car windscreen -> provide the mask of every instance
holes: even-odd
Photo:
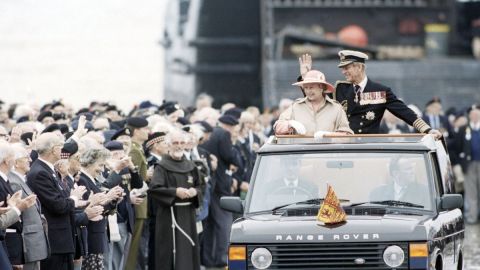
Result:
[[[374,201],[397,201],[406,202],[422,206],[424,210],[432,210],[432,199],[426,154],[418,153],[379,153],[365,152],[343,153],[308,153],[281,155],[265,155],[260,158],[257,171],[252,183],[251,195],[247,211],[254,212],[270,210],[283,205],[313,199],[326,197],[327,185],[331,185],[339,199],[350,200],[347,204],[351,204]]]

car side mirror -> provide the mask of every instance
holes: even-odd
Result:
[[[231,212],[241,214],[243,214],[243,204],[240,198],[239,197],[231,196],[224,196],[220,198],[220,207],[225,210]]]
[[[440,208],[443,210],[452,210],[457,208],[461,208],[463,205],[463,196],[460,194],[444,194],[441,198],[440,204]]]

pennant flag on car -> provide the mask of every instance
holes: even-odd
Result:
[[[326,224],[332,224],[341,223],[346,221],[346,214],[344,210],[341,206],[339,201],[332,187],[328,185],[327,193],[323,202],[320,207],[317,217],[317,220]]]

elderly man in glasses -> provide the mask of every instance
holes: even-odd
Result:
[[[68,270],[73,269],[73,257],[75,249],[73,232],[75,224],[72,223],[71,217],[75,212],[75,207],[80,207],[85,206],[86,202],[81,200],[82,196],[86,191],[85,187],[79,187],[71,190],[70,195],[65,189],[62,184],[60,177],[54,169],[54,165],[61,157],[61,149],[63,148],[64,142],[62,138],[53,133],[48,132],[40,135],[36,141],[36,148],[39,158],[32,163],[31,169],[27,175],[27,184],[38,197],[42,206],[42,213],[44,214],[48,224],[48,233],[50,244],[51,253],[50,257],[41,262],[41,269],[63,269]]]

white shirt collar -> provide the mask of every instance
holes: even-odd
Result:
[[[201,159],[200,155],[198,151],[198,148],[196,147],[195,146],[192,150],[192,155],[195,160],[199,160]]]
[[[162,160],[162,157],[161,156],[154,153],[149,153],[156,158],[158,160]]]
[[[12,173],[16,175],[21,178],[25,183],[26,181],[25,175],[20,174],[20,173],[13,169],[12,168],[11,173]]]
[[[403,186],[398,185],[395,181],[394,183],[394,192],[395,198],[393,199],[397,200],[400,199],[401,196],[403,192],[405,187]]]
[[[8,179],[7,175],[0,171],[0,178],[1,176],[6,183]]]
[[[476,130],[480,129],[480,122],[475,123],[471,122],[470,121],[470,125],[471,129]]]
[[[48,165],[53,172],[55,172],[55,170],[54,165],[47,161],[39,157],[38,158],[39,160]]]
[[[364,79],[358,84],[360,86],[360,90],[358,91],[363,92],[364,88],[365,89],[368,79],[366,75],[365,75]]]
[[[298,180],[299,182],[298,178],[294,180],[289,180],[291,179],[284,178],[283,181],[284,179],[285,186],[290,187],[295,187],[295,189],[298,185]]]

